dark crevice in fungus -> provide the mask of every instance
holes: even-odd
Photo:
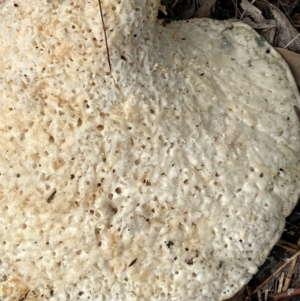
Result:
[[[130,267],[134,265],[137,261],[137,258],[135,259],[130,263],[128,267]]]
[[[47,203],[51,203],[51,202],[54,198],[57,191],[56,192],[56,188],[53,193],[48,197],[47,202]]]

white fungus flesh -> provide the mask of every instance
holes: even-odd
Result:
[[[0,240],[0,300],[5,301],[30,300],[169,301],[210,301],[223,300],[233,295],[249,280],[263,262],[283,230],[285,218],[291,211],[299,196],[300,125],[294,107],[300,107],[298,91],[288,67],[280,57],[259,35],[243,24],[208,20],[195,20],[176,22],[164,27],[156,21],[159,0],[102,0],[103,11],[112,68],[110,72],[97,0],[1,0],[0,7]]]

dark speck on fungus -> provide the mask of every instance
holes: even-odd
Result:
[[[167,247],[170,248],[174,245],[174,242],[170,240],[171,241],[165,242]]]

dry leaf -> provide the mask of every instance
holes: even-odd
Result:
[[[259,29],[274,28],[276,27],[276,22],[273,20],[266,20],[263,16],[261,11],[247,0],[242,0],[240,4],[244,11],[243,15],[249,16],[252,18],[251,19],[247,17],[243,18],[242,21],[250,26],[255,29]]]
[[[289,66],[297,84],[300,88],[300,54],[295,53],[281,48],[275,48],[279,53],[285,60]]]
[[[243,22],[244,23],[252,27],[252,28],[261,30],[261,34],[267,42],[268,41],[272,46],[276,32],[276,22],[273,20],[267,20],[264,18],[260,9],[256,7],[251,3],[247,0],[242,0],[241,2],[241,6],[243,10],[242,20]],[[247,17],[243,17],[244,15]]]
[[[274,41],[276,34],[277,29],[275,28],[267,28],[269,29],[265,29],[260,32],[261,35],[269,44],[274,45]]]
[[[243,23],[244,23],[250,26],[255,29],[270,29],[275,28],[276,30],[276,24],[274,20],[265,20],[262,22],[258,23],[251,20],[250,18],[246,17],[242,19]]]
[[[268,15],[276,21],[277,29],[276,37],[274,42],[275,46],[282,48],[286,48],[287,49],[295,52],[300,53],[300,37],[297,31],[293,26],[285,15],[278,8],[266,1],[259,0],[261,1],[257,1],[258,4],[265,7],[268,13]]]
[[[214,5],[216,1],[217,0],[205,0],[197,11],[196,10],[195,17],[197,18],[201,18],[210,17],[211,15],[211,10]]]
[[[240,4],[244,11],[244,14],[247,15],[251,16],[254,20],[255,22],[260,23],[265,21],[265,19],[262,15],[262,12],[247,0],[242,0]]]
[[[188,19],[194,16],[194,15],[196,8],[196,0],[191,0],[191,4],[190,2],[187,8],[183,13],[181,17],[183,19]]]
[[[161,3],[163,2],[161,2],[158,9],[160,10],[158,11],[161,11],[164,15],[168,15],[167,14],[166,6],[163,4]]]

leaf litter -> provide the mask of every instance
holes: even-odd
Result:
[[[285,60],[289,66],[300,91],[300,0],[205,0],[161,0],[161,12],[158,17],[165,19],[166,22],[177,20],[193,18],[212,18],[222,20],[229,19],[234,22],[239,21],[246,23],[258,32],[263,38],[269,42]],[[300,199],[297,205],[289,217],[287,218],[285,230],[281,238],[271,251],[266,261],[259,269],[258,273],[254,275],[251,281],[246,285],[234,296],[226,301],[300,301]],[[300,116],[299,108],[294,109],[298,111]]]

